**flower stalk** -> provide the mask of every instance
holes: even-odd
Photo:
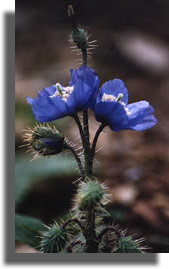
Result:
[[[77,162],[80,172],[81,176],[84,181],[85,178],[85,173],[83,165],[79,156],[75,149],[70,145],[67,143],[65,143],[64,146],[64,148],[70,150],[74,156]]]
[[[88,210],[86,213],[86,217],[87,223],[85,233],[86,241],[86,245],[85,252],[88,253],[97,253],[98,251],[98,238],[96,236],[95,218],[95,213],[93,209],[92,210]]]
[[[86,142],[84,150],[85,160],[85,169],[86,175],[87,177],[91,177],[92,176],[92,172],[90,162],[91,164],[91,159],[90,142],[89,132],[88,117],[88,111],[86,110],[84,111],[83,112],[83,117],[84,133],[85,137],[86,141],[85,139]]]
[[[96,132],[95,137],[94,137],[91,149],[91,158],[90,167],[91,165],[90,169],[92,170],[93,166],[93,162],[95,154],[96,147],[99,136],[103,130],[106,126],[106,124],[101,124]]]
[[[81,50],[82,56],[82,65],[87,66],[87,55],[88,41],[88,37],[84,29],[81,28],[76,25],[74,17],[74,11],[72,6],[71,4],[68,8],[68,14],[71,19],[72,29],[72,39],[76,46]],[[92,171],[90,163],[91,163],[90,141],[89,132],[88,114],[88,110],[86,109],[84,110],[83,111],[83,130],[82,132],[81,125],[79,122],[77,115],[75,116],[74,117],[79,129],[82,140],[83,148],[84,148],[85,164],[85,173],[87,177],[91,177],[92,175]]]

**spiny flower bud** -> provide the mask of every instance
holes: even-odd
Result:
[[[79,26],[77,27],[74,16],[74,10],[72,5],[69,5],[68,8],[68,16],[70,17],[72,26],[72,37],[71,35],[72,40],[70,41],[72,41],[76,44],[79,49],[84,50],[88,48],[88,36],[86,32],[83,28],[79,27]]]
[[[108,196],[106,192],[105,187],[104,185],[97,182],[98,181],[90,180],[86,181],[88,182],[81,182],[79,187],[78,190],[77,194],[75,198],[75,208],[76,208],[83,211],[92,209],[94,208],[95,210],[97,206],[100,205],[106,204],[108,200]]]
[[[124,236],[126,237],[122,237],[118,240],[117,244],[117,248],[116,253],[142,253],[142,249],[139,243],[139,240],[133,240],[131,236]]]
[[[81,59],[83,60],[82,64],[85,65],[87,65],[87,59],[90,59],[92,52],[95,48],[97,45],[95,44],[96,40],[89,41],[90,36],[84,28],[78,25],[77,24],[76,22],[74,10],[72,5],[69,5],[68,8],[68,16],[69,16],[72,27],[72,32],[69,40],[71,44],[71,47],[72,51],[77,52],[77,56],[80,55],[84,58]],[[78,49],[79,50],[80,48],[81,52],[79,53]]]
[[[64,230],[57,224],[59,223],[55,223],[54,225],[50,227],[46,226],[47,227],[47,231],[43,232],[42,234],[40,246],[41,246],[41,252],[46,253],[57,253],[61,251],[64,247],[66,242],[66,234]]]
[[[30,128],[27,129],[25,134],[24,136],[24,140],[27,144],[25,145],[28,146],[29,150],[33,152],[36,158],[40,156],[45,156],[54,155],[59,153],[63,150],[64,144],[64,137],[58,132],[54,126],[50,126],[49,124],[36,124],[32,129]]]
[[[77,28],[73,28],[72,33],[72,38],[74,42],[77,46],[79,48],[83,50],[88,48],[88,36],[85,30],[85,29],[78,27]]]

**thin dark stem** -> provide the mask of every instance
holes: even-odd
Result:
[[[82,57],[83,65],[87,65],[87,50],[85,49],[81,49],[82,53]]]
[[[72,116],[74,119],[78,127],[80,135],[82,140],[83,148],[85,147],[85,140],[86,140],[83,130],[81,123],[77,114],[73,114]]]
[[[84,134],[86,139],[89,145],[89,131],[88,116],[88,112],[89,111],[85,110],[83,112],[83,118],[84,130]]]
[[[91,160],[90,164],[91,168],[90,167],[91,171],[93,166],[93,161],[95,154],[96,146],[98,139],[98,138],[100,134],[103,130],[105,128],[106,124],[101,124],[98,129],[93,140],[93,141],[91,149]]]
[[[81,138],[84,151],[85,161],[85,172],[86,176],[90,176],[92,173],[92,171],[90,169],[90,159],[91,161],[90,152],[90,148],[89,135],[88,118],[88,111],[87,110],[83,111],[83,129],[81,123],[77,114],[72,115],[79,129],[79,131]]]
[[[89,131],[88,116],[88,112],[89,111],[85,110],[83,112],[83,121],[84,129],[85,143],[86,141],[84,149],[85,161],[85,169],[86,175],[90,177],[92,175],[91,164],[90,166],[91,160],[90,143]]]
[[[90,177],[92,174],[92,170],[90,168],[91,157],[90,150],[90,143],[89,130],[88,115],[88,111],[87,109],[83,111],[83,124],[85,140],[84,152],[85,158],[85,169],[86,175]],[[81,49],[82,53],[82,57],[83,65],[87,66],[87,50],[84,48]]]
[[[65,149],[67,149],[71,151],[75,158],[77,162],[81,175],[84,180],[85,177],[85,173],[84,168],[82,164],[81,160],[78,154],[75,149],[71,146],[69,144],[65,143]]]
[[[86,239],[86,247],[85,252],[88,253],[97,253],[98,251],[98,240],[96,236],[95,225],[95,214],[94,210],[90,209],[92,210],[88,210],[88,212],[86,212],[87,223],[85,229],[84,235]]]
[[[103,236],[104,236],[104,234],[110,231],[111,231],[115,232],[118,238],[122,237],[121,236],[121,233],[115,228],[113,226],[109,226],[109,227],[104,228],[100,233],[98,236],[98,240],[101,241]]]

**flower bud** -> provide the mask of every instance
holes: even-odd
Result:
[[[79,187],[78,190],[77,194],[75,198],[75,208],[79,208],[78,209],[83,211],[93,209],[97,209],[95,208],[99,205],[101,205],[107,202],[107,193],[105,192],[105,188],[103,184],[97,183],[99,182],[92,180],[90,180],[86,182],[81,182]]]
[[[127,236],[119,238],[118,242],[117,243],[117,248],[116,253],[142,253],[142,252],[141,248],[139,244],[139,240],[137,241],[138,240],[134,240],[130,237],[132,236]]]
[[[77,46],[79,48],[82,50],[83,50],[88,48],[88,36],[86,32],[83,28],[77,27],[75,28],[73,28],[72,33],[72,38],[74,42]]]
[[[54,126],[47,125],[43,124],[37,124],[34,128],[30,129],[28,129],[24,136],[24,141],[27,142],[27,145],[31,151],[35,154],[35,157],[42,155],[42,156],[55,155],[61,152],[62,152],[64,145],[64,137],[58,132]]]
[[[64,230],[56,223],[52,226],[51,227],[47,227],[47,231],[43,232],[42,235],[41,244],[40,242],[41,248],[41,252],[46,253],[57,253],[61,251],[64,247],[66,242],[66,235]]]

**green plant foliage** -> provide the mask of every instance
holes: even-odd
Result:
[[[90,181],[81,183],[77,194],[75,200],[75,207],[77,207],[81,210],[84,210],[91,209],[97,206],[97,204],[101,204],[101,200],[102,201],[105,194],[104,191],[104,189],[101,184],[100,184],[95,181],[90,180]]]
[[[47,180],[49,176],[67,177],[72,176],[77,176],[78,174],[76,161],[74,160],[72,156],[66,156],[63,154],[59,154],[61,155],[48,159],[49,158],[41,159],[37,160],[33,162],[30,162],[30,156],[22,158],[24,157],[21,156],[16,158],[16,166],[15,173],[16,171],[15,190],[15,196],[16,208],[22,201],[22,199],[27,191],[33,183],[39,182],[43,180]]]
[[[41,249],[41,251],[44,253],[57,253],[61,251],[64,247],[66,243],[66,234],[65,232],[58,223],[56,223],[50,227],[47,228],[47,232],[46,230],[43,234],[42,232]]]
[[[17,214],[16,213],[15,220],[15,237],[16,241],[18,241],[22,243],[27,244],[30,246],[38,249],[39,248],[40,240],[40,231],[43,231],[45,228],[44,224],[38,219],[33,217],[25,216]]]
[[[117,248],[116,253],[142,253],[141,249],[138,242],[134,240],[133,240],[131,236],[124,236],[126,237],[122,237],[118,240],[117,244]]]

